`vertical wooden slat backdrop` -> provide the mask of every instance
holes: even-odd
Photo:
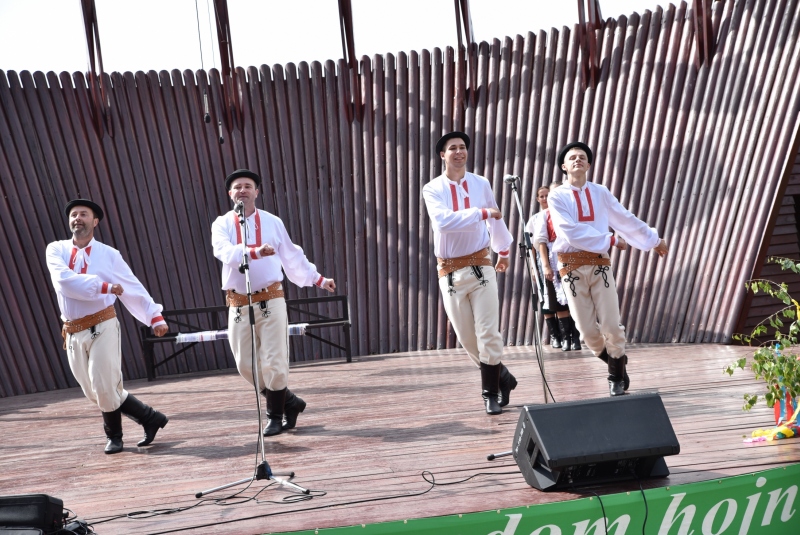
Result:
[[[86,81],[82,73],[0,72],[0,244],[10,257],[0,277],[0,397],[75,386],[60,344],[58,310],[42,255],[48,242],[69,236],[61,207],[73,196],[91,197],[107,208],[97,238],[119,249],[157,300],[170,309],[222,304],[218,264],[211,254],[210,223],[229,206],[221,181],[233,168],[249,167],[262,175],[261,205],[283,219],[289,232],[321,272],[336,279],[340,292],[349,295],[354,352],[364,354],[455,347],[455,338],[442,307],[435,275],[430,224],[421,199],[422,186],[441,172],[441,160],[431,146],[445,130],[464,129],[473,139],[469,165],[492,182],[496,198],[515,237],[520,238],[522,224],[504,174],[519,175],[525,220],[538,210],[533,198],[536,187],[562,179],[554,160],[561,145],[576,138],[588,142],[596,152],[591,179],[603,184],[672,243],[667,259],[639,251],[613,252],[625,324],[632,342],[728,342],[746,303],[742,283],[756,271],[769,243],[791,250],[781,202],[789,211],[800,198],[784,199],[786,167],[800,121],[800,0],[740,0],[714,3],[715,56],[698,68],[691,13],[686,3],[608,20],[598,34],[601,72],[596,86],[587,86],[581,75],[578,32],[570,27],[493,40],[478,46],[478,88],[455,100],[459,69],[453,48],[362,58],[356,74],[343,60],[241,68],[243,121],[229,124],[217,70],[113,73],[107,77],[113,135],[98,136],[92,122]],[[531,344],[535,331],[529,279],[516,253],[507,274],[499,277],[502,334],[508,344]],[[224,343],[199,346],[165,367],[168,374],[233,366]],[[136,322],[123,310],[124,375],[130,379],[144,376]],[[311,339],[292,339],[294,361],[339,357],[337,352]],[[289,297],[319,296],[319,290],[288,285]],[[354,110],[351,91],[362,91],[363,110]],[[208,99],[212,122],[204,123],[204,94]],[[781,237],[761,242],[775,224]],[[324,333],[341,344],[340,332]]]

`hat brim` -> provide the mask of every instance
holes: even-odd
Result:
[[[76,199],[68,202],[64,210],[66,216],[68,217],[72,209],[76,206],[84,206],[90,208],[93,212],[94,216],[99,220],[102,220],[104,216],[104,213],[101,207],[97,204],[89,200],[85,199]]]
[[[453,138],[460,138],[464,140],[467,150],[469,150],[470,146],[470,138],[466,133],[458,131],[453,131],[441,137],[438,141],[436,145],[436,149],[437,153],[443,152],[447,141]]]
[[[254,172],[247,169],[240,169],[233,172],[226,177],[225,181],[225,185],[226,191],[229,191],[233,181],[239,178],[248,178],[254,181],[256,185],[256,188],[260,188],[261,184],[261,179],[259,175]]]
[[[592,165],[593,161],[593,155],[592,151],[590,147],[584,143],[580,142],[573,142],[568,144],[563,148],[561,150],[558,156],[557,164],[562,173],[566,175],[567,173],[563,167],[564,161],[566,156],[569,151],[576,148],[582,150],[586,153],[589,165]]]

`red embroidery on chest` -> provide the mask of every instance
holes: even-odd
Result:
[[[554,242],[556,238],[556,235],[552,221],[549,211],[545,212],[546,225],[548,237],[548,242]]]
[[[456,189],[456,185],[451,183],[450,186],[453,207],[453,211],[459,211],[458,197]],[[465,197],[464,202],[464,209],[470,209],[470,204],[469,197]],[[462,186],[467,193],[469,193],[468,190],[467,182],[468,181],[464,180]]]
[[[78,249],[73,246],[68,266],[70,270],[74,271]],[[80,274],[87,274],[88,264],[84,259],[83,265],[81,269]],[[91,245],[85,249],[85,256],[89,256],[91,251]]]
[[[261,247],[261,235],[260,214],[256,209],[255,216],[255,238],[256,240],[255,247]],[[242,243],[241,229],[238,217],[234,212],[233,217],[235,222],[235,226],[237,239],[237,245]]]
[[[589,212],[588,216],[583,215],[583,209],[582,205],[578,191],[574,190],[572,191],[576,201],[578,210],[578,220],[583,222],[588,221],[594,221],[594,210],[590,192],[587,188],[585,191]]]

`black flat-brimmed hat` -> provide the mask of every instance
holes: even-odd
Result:
[[[102,220],[104,216],[104,213],[101,207],[97,204],[89,200],[85,199],[76,199],[68,202],[64,210],[68,218],[73,207],[78,206],[82,206],[90,208],[93,212],[94,215],[98,220]]]
[[[436,145],[436,152],[440,153],[444,150],[444,146],[449,139],[456,138],[460,138],[464,140],[467,150],[469,150],[470,144],[470,139],[468,135],[462,132],[457,131],[453,131],[442,136],[438,141]]]
[[[260,188],[261,184],[261,179],[259,175],[247,169],[240,169],[233,172],[226,177],[225,182],[226,191],[230,190],[231,183],[238,178],[248,178],[252,180],[256,183],[256,188]]]
[[[593,154],[589,146],[584,143],[580,142],[573,142],[568,144],[563,148],[561,150],[558,156],[557,163],[559,168],[563,174],[567,174],[566,170],[563,169],[564,160],[567,154],[571,149],[575,148],[583,150],[586,153],[589,165],[591,165],[593,161]]]

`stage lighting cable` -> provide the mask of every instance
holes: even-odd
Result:
[[[170,533],[183,532],[189,529],[198,529],[243,521],[294,513],[300,513],[337,507],[344,507],[366,503],[396,499],[415,497],[423,495],[429,492],[437,486],[445,486],[463,483],[481,475],[518,475],[519,471],[507,472],[479,472],[462,479],[443,483],[437,482],[433,473],[425,469],[421,474],[422,479],[429,484],[428,488],[418,492],[385,496],[299,509],[294,509],[216,522],[207,524],[188,526],[165,531],[153,532],[149,535],[162,535]],[[235,503],[217,503],[221,505],[237,505],[254,499],[257,503],[293,503],[327,495],[327,491],[311,491],[311,495],[304,495],[286,496],[290,500],[261,502],[255,499],[261,492],[274,484],[274,482],[262,489],[255,495]],[[203,505],[209,505],[201,502],[221,502],[230,498],[223,498],[216,500],[203,500],[191,506],[164,511],[157,514],[169,514],[188,510]],[[105,522],[126,517],[133,518],[150,518],[141,515],[149,512],[143,511],[112,517],[95,523]],[[233,496],[237,495],[247,489],[243,489]]]

